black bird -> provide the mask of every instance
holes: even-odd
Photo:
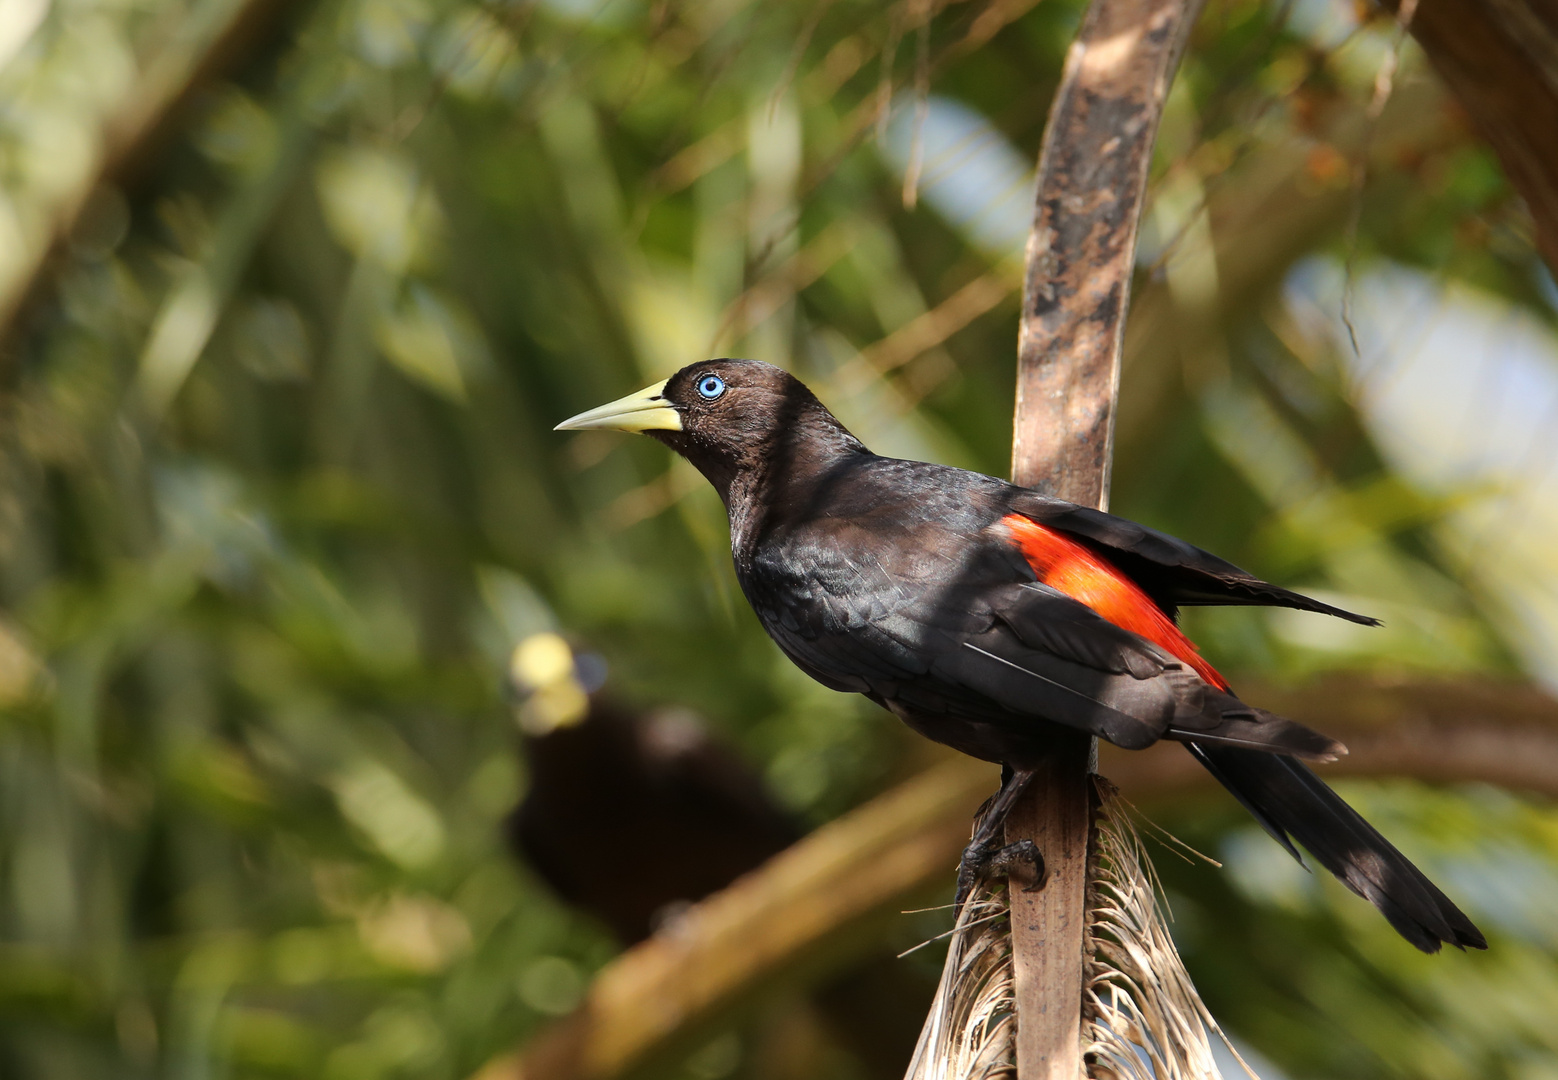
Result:
[[[1429,953],[1448,943],[1485,949],[1483,934],[1437,887],[1298,759],[1328,761],[1346,752],[1341,743],[1240,700],[1175,625],[1183,605],[1275,605],[1327,614],[1370,626],[1377,622],[1270,584],[1188,543],[1124,519],[962,469],[877,456],[845,429],[806,387],[782,369],[758,361],[722,359],[688,366],[658,385],[572,418],[558,429],[607,428],[648,433],[688,459],[715,486],[728,511],[737,580],[766,630],[801,670],[833,689],[860,693],[890,710],[923,735],[1005,768],[1005,780],[964,858],[959,891],[965,894],[975,868],[1001,854],[997,835],[1008,810],[1063,727],[1084,731],[1131,750],[1168,738],[1182,743],[1296,859],[1295,840],[1347,886],[1374,904],[1406,940]]]
[[[645,939],[666,915],[723,887],[799,839],[799,826],[768,796],[762,778],[685,709],[634,712],[614,703],[600,690],[605,665],[591,653],[575,650],[559,635],[544,632],[525,639],[514,651],[510,674],[529,779],[525,797],[506,822],[510,844],[564,900],[599,917],[627,945]]]
[[[725,887],[801,838],[800,824],[771,798],[761,777],[734,750],[688,711],[675,707],[636,712],[613,700],[603,688],[606,668],[600,657],[550,632],[528,636],[513,650],[509,679],[529,780],[523,800],[505,821],[508,846],[566,902],[599,918],[625,946],[642,941],[685,906]],[[898,1080],[911,1057],[935,984],[912,977],[890,954],[861,958],[813,991],[817,1011],[839,1044],[854,1055],[864,1076]]]

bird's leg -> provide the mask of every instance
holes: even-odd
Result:
[[[977,880],[996,874],[1010,874],[1019,867],[1032,868],[1033,882],[1024,889],[1033,892],[1042,886],[1045,873],[1044,857],[1031,840],[1023,840],[1005,846],[999,842],[1007,818],[1016,802],[1034,778],[1034,771],[1003,767],[1003,786],[986,805],[970,843],[964,850],[958,872],[954,913],[959,912]]]

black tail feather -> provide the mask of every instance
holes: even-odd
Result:
[[[1302,856],[1281,824],[1272,818],[1261,806],[1246,795],[1239,782],[1222,769],[1219,755],[1208,754],[1203,747],[1193,743],[1186,743],[1187,748],[1225,789],[1253,816],[1266,832],[1270,835],[1302,865]]]
[[[1231,747],[1190,743],[1186,747],[1211,773],[1297,859],[1294,840],[1309,850],[1318,862],[1356,893],[1373,903],[1402,936],[1425,953],[1437,952],[1445,941],[1458,947],[1487,948],[1480,931],[1426,876],[1303,764],[1292,757]]]
[[[1246,748],[1265,752],[1286,754],[1307,760],[1329,762],[1347,753],[1346,747],[1335,739],[1312,730],[1296,722],[1261,709],[1248,706],[1229,695],[1208,695],[1208,715],[1216,715],[1216,725],[1200,727],[1172,725],[1164,733],[1164,737],[1181,741]]]

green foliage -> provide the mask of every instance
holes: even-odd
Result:
[[[551,433],[557,420],[708,354],[755,355],[792,366],[877,450],[1003,472],[1009,450],[1018,255],[963,223],[937,185],[983,143],[1036,157],[1045,109],[1082,6],[1069,0],[948,5],[922,30],[915,3],[327,0],[295,6],[286,34],[255,39],[137,174],[91,200],[47,289],[8,338],[0,495],[0,1074],[19,1076],[462,1077],[569,1007],[616,946],[503,852],[500,823],[526,785],[502,678],[510,647],[529,632],[559,627],[605,653],[620,699],[692,706],[761,765],[776,795],[813,823],[848,809],[915,765],[917,750],[883,713],[807,682],[763,637],[734,586],[721,507],[699,478],[643,439]],[[1373,22],[1327,40],[1306,3],[1288,25],[1273,7],[1233,0],[1210,7],[1164,123],[1140,294],[1214,329],[1155,350],[1125,381],[1168,370],[1117,473],[1116,507],[1278,578],[1390,617],[1385,635],[1246,611],[1194,613],[1187,621],[1217,664],[1291,678],[1334,667],[1513,672],[1520,624],[1476,582],[1446,529],[1469,492],[1432,491],[1396,473],[1374,443],[1342,348],[1294,330],[1279,289],[1293,260],[1312,251],[1403,259],[1537,306],[1528,225],[1490,155],[1459,128],[1370,175],[1351,247],[1345,197],[1295,252],[1260,234],[1215,237],[1251,267],[1250,297],[1207,316],[1186,290],[1209,240],[1201,202],[1239,192],[1254,166],[1301,140],[1305,198],[1346,189],[1351,162],[1328,142],[1328,117],[1361,115],[1392,30]],[[1293,1075],[1521,1076],[1553,1071],[1554,940],[1533,911],[1478,907],[1496,926],[1492,957],[1422,961],[1327,884],[1279,895],[1242,870],[1247,826],[1218,803],[1176,816],[1173,827],[1216,850],[1239,849],[1232,871],[1171,875],[1198,927],[1189,953],[1214,1009]],[[41,28],[0,71],[0,231],[6,296],[14,295],[106,118],[133,109],[173,50],[228,14],[230,0],[56,0]],[[1378,786],[1367,808],[1458,888],[1516,871],[1551,882],[1551,815],[1501,796]],[[906,208],[899,162],[914,158],[914,85],[984,116],[987,132],[924,161],[919,205]],[[757,1075],[787,1013],[699,1053],[688,1076]],[[891,335],[985,279],[998,296],[930,343],[899,350]],[[876,1075],[827,1051],[836,1075]]]

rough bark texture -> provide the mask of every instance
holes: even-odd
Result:
[[[1008,891],[1012,927],[1017,1027],[1018,1080],[1074,1080],[1083,1075],[1081,1027],[1084,980],[1084,940],[1087,921],[1087,874],[1093,810],[1088,779],[1093,767],[1093,739],[1071,738],[1045,761],[1028,792],[1014,808],[1005,828],[1008,842],[1030,837],[1046,858],[1046,877],[1042,889],[1031,893],[1013,885]]]
[[[1102,506],[1107,503],[1114,408],[1138,224],[1157,125],[1172,76],[1201,3],[1197,0],[1095,0],[1071,49],[1047,129],[1040,164],[1035,220],[1030,238],[1020,336],[1013,478],[1078,503]]]
[[[1107,506],[1116,400],[1138,226],[1158,123],[1175,69],[1200,6],[1200,0],[1093,0],[1071,49],[1048,123],[1039,168],[1035,221],[1030,235],[1020,336],[1013,460],[1013,480],[1076,502]],[[1091,810],[1086,779],[1094,752],[1091,739],[1078,735],[1060,745],[1008,822],[1007,841],[1032,838],[1046,857],[1048,880],[1041,892],[1011,892],[1018,1025],[1017,1062],[1020,1080],[1073,1080],[1083,1074],[1080,1041],[1086,883]]]
[[[1510,181],[1526,201],[1535,221],[1538,247],[1548,266],[1558,273],[1558,5],[1548,0],[1420,0],[1409,27],[1443,80],[1465,108],[1477,128],[1499,157]],[[1400,0],[1383,0],[1387,9],[1398,10]]]

